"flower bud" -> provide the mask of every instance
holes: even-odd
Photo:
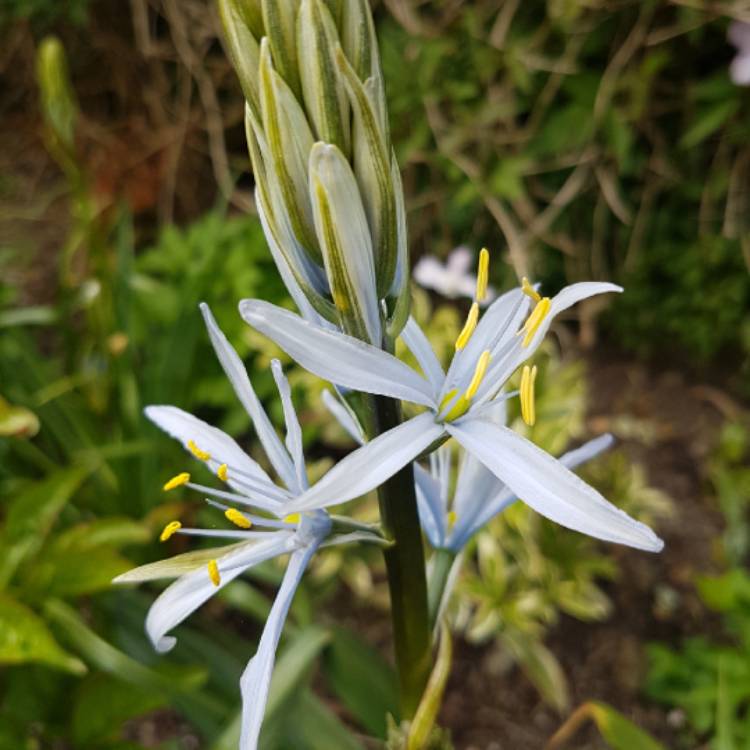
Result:
[[[310,191],[313,198],[315,225],[333,298],[344,330],[377,346],[381,345],[380,311],[376,292],[372,245],[365,212],[351,167],[341,151],[336,146],[320,143],[315,144],[310,156]]]

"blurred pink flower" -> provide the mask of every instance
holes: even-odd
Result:
[[[728,39],[732,45],[737,48],[738,53],[732,61],[730,65],[729,73],[732,80],[736,85],[745,86],[750,85],[750,23],[733,21],[728,28]]]
[[[423,287],[431,289],[448,298],[466,297],[473,298],[476,288],[476,277],[470,269],[473,267],[475,255],[470,249],[464,246],[460,246],[450,253],[445,263],[434,256],[423,256],[414,267],[413,278]],[[488,287],[487,292],[481,304],[486,305],[496,297],[496,292],[492,287]]]

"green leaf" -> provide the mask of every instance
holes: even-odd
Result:
[[[16,496],[10,503],[0,546],[0,587],[4,587],[10,581],[19,565],[39,550],[60,512],[80,486],[87,473],[84,468],[74,468],[56,472],[43,480],[32,484]]]
[[[87,670],[81,661],[65,652],[58,644],[42,619],[27,607],[6,595],[0,593],[0,664],[9,665],[33,662],[41,663],[76,674],[82,674]]]
[[[307,688],[301,694],[297,703],[295,717],[285,738],[288,747],[293,747],[298,750],[363,750],[363,746],[344,725],[334,713]]]
[[[386,736],[386,718],[388,714],[398,717],[398,696],[396,679],[393,670],[377,652],[359,637],[345,629],[335,629],[330,647],[326,651],[324,662],[324,671],[330,686],[345,706],[370,734],[382,738]]]
[[[407,750],[420,750],[426,746],[435,725],[452,664],[452,643],[450,631],[446,624],[442,623],[440,630],[440,636],[438,652],[434,667],[416,713],[410,727],[407,742]]]
[[[738,109],[739,103],[736,99],[721,101],[703,112],[693,124],[683,135],[678,145],[684,149],[693,148],[720,129]]]
[[[126,518],[110,517],[76,525],[57,535],[54,544],[56,550],[75,549],[90,549],[105,545],[117,547],[133,544],[140,544],[147,543],[151,537],[151,530],[146,524]]]
[[[266,716],[270,718],[276,713],[305,680],[306,676],[317,658],[325,646],[330,642],[331,634],[329,630],[316,625],[311,625],[300,630],[292,637],[287,640],[287,644],[277,662],[271,683],[266,711]]]
[[[261,746],[265,748],[268,744],[264,737],[279,730],[279,722],[286,722],[289,716],[285,710],[297,691],[306,684],[309,672],[321,651],[329,642],[332,633],[326,629],[313,625],[299,631],[291,638],[276,664],[270,686],[264,721],[264,733],[261,739]],[[242,716],[240,711],[214,744],[210,750],[235,750],[239,742]],[[295,712],[295,722],[299,718]]]
[[[168,676],[142,665],[101,638],[85,624],[76,610],[61,601],[49,600],[45,606],[45,612],[50,620],[64,632],[67,641],[78,650],[89,663],[102,671],[141,688],[173,694],[192,691],[203,683],[206,677],[205,670],[192,668],[181,669],[176,673]]]
[[[70,597],[93,593],[110,588],[115,577],[124,573],[132,564],[113,549],[108,547],[96,547],[92,549],[47,549],[40,554],[32,565],[24,569],[23,588],[29,597],[49,596]]]
[[[569,698],[567,682],[565,675],[557,659],[551,651],[545,647],[543,643],[526,634],[506,632],[502,636],[503,641],[517,660],[525,673],[546,701],[561,713],[567,710],[569,703]]]
[[[641,729],[615,709],[607,704],[600,702],[592,702],[588,704],[590,717],[594,721],[602,736],[611,745],[613,750],[653,750],[666,750],[663,745]]]
[[[166,698],[162,695],[142,690],[133,690],[132,686],[107,675],[99,673],[85,679],[77,690],[71,719],[73,740],[77,747],[87,746],[93,743],[110,742],[120,738],[123,722],[159,708],[166,703]]]

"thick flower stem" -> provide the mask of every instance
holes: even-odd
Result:
[[[413,467],[409,464],[380,487],[379,496],[381,519],[384,531],[396,543],[384,551],[389,584],[396,659],[399,679],[402,719],[410,720],[416,712],[431,670],[431,648],[424,552],[414,485]],[[375,429],[379,434],[400,424],[400,408],[397,401],[379,396],[373,399]]]

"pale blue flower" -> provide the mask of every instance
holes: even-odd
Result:
[[[490,413],[509,396],[502,390],[510,376],[536,351],[555,316],[579,301],[600,293],[621,291],[620,287],[606,283],[580,283],[567,287],[552,299],[542,297],[525,282],[523,287],[504,294],[489,307],[479,321],[475,302],[447,373],[442,368],[420,327],[411,319],[402,331],[402,339],[418,360],[421,374],[390,354],[335,330],[323,330],[292,313],[260,300],[245,300],[239,304],[242,317],[253,327],[263,333],[307,369],[339,386],[411,402],[428,409],[360,449],[382,462],[384,456],[372,446],[399,430],[399,440],[390,441],[389,449],[394,451],[388,466],[389,473],[417,458],[432,444],[451,436],[511,492],[550,520],[594,537],[650,551],[659,551],[664,543],[646,526],[612,505],[559,461],[507,427],[492,422]],[[337,466],[323,480],[289,503],[297,512],[334,503],[325,499],[328,494],[340,502],[362,494]],[[533,395],[527,387],[521,402],[533,406]],[[530,301],[536,304],[529,315]]]
[[[277,359],[271,367],[282,403],[286,428],[285,441],[278,436],[253,388],[241,360],[218,327],[206,305],[200,305],[216,355],[252,421],[268,459],[280,481],[278,485],[228,434],[173,406],[149,406],[146,415],[214,473],[227,489],[195,484],[186,471],[166,482],[165,491],[182,485],[200,492],[236,526],[225,529],[184,528],[177,520],[167,525],[162,535],[162,541],[176,533],[231,541],[226,546],[192,552],[138,568],[115,579],[118,583],[177,578],[153,603],[146,618],[146,631],[155,648],[162,653],[171,650],[177,640],[167,634],[228,583],[252,567],[279,556],[289,555],[289,562],[254,657],[249,662],[241,679],[243,712],[240,750],[255,750],[263,718],[277,646],[294,593],[312,556],[320,547],[357,541],[384,542],[376,530],[342,519],[332,519],[323,507],[336,503],[336,481],[330,482],[330,474],[355,488],[355,495],[364,494],[379,485],[405,464],[394,444],[403,442],[400,433],[409,442],[410,427],[387,434],[348,456],[321,480],[329,482],[333,493],[322,490],[316,507],[308,503],[303,513],[296,513],[291,504],[309,488],[302,446],[302,431],[292,403],[290,387]]]

